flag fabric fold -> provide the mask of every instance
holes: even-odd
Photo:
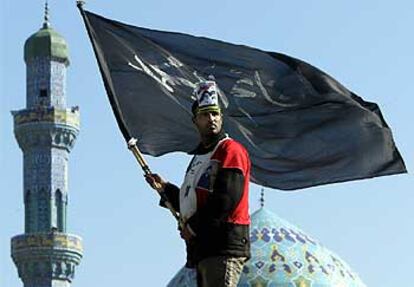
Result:
[[[226,132],[245,146],[249,152],[252,163],[252,181],[261,185],[284,190],[293,190],[317,185],[407,172],[404,163],[394,143],[391,131],[384,120],[376,103],[367,102],[350,91],[326,73],[302,61],[280,53],[268,52],[246,46],[232,44],[216,40],[184,34],[152,30],[128,25],[82,10],[83,17],[98,61],[109,99],[122,133],[127,141],[132,137],[138,138],[138,147],[143,153],[155,156],[177,151],[189,152],[197,146],[199,140],[197,132],[193,125],[191,111],[193,89],[197,83],[213,74],[222,92],[221,102]]]

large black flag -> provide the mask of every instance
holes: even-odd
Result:
[[[224,126],[226,131],[248,149],[252,162],[252,181],[262,185],[285,190],[290,190],[323,184],[406,172],[403,161],[394,144],[391,132],[375,103],[366,102],[325,73],[302,61],[279,53],[267,52],[253,48],[190,35],[152,30],[136,27],[111,20],[81,9],[98,61],[108,95],[120,128],[126,140],[135,137],[142,152],[155,156],[176,151],[190,152],[199,143],[198,135],[191,121],[192,93],[196,83],[210,75],[214,76],[224,95],[221,100],[224,107]]]

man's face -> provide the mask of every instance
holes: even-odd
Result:
[[[202,112],[198,112],[194,118],[194,122],[199,132],[202,137],[208,137],[213,136],[219,134],[222,128],[222,116],[221,112],[217,111],[206,111]]]

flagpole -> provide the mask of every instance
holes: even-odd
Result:
[[[119,127],[124,137],[127,142],[129,148],[137,160],[139,164],[143,170],[145,175],[150,175],[152,173],[142,154],[137,145],[137,140],[130,135],[123,120],[122,116],[118,108],[118,104],[114,96],[114,91],[112,83],[110,80],[107,66],[98,48],[93,35],[94,32],[92,30],[88,19],[83,8],[85,1],[81,0],[77,0],[76,3],[82,17],[95,54],[105,87],[107,91],[109,100],[113,110]],[[180,218],[179,214],[173,207],[171,203],[163,192],[158,192],[158,193],[164,202],[165,206],[169,209],[171,213],[177,221],[180,229],[182,230],[184,228],[184,224]]]
[[[133,138],[131,138],[128,142],[128,148],[133,154],[144,172],[145,175],[149,175],[153,174],[139,149],[137,145],[137,139]],[[166,206],[170,211],[177,221],[181,230],[184,228],[184,224],[180,218],[178,213],[177,213],[172,205],[164,193],[165,192],[158,192],[163,201]],[[155,183],[157,190],[159,186],[159,184],[158,183]]]

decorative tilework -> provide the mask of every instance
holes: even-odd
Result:
[[[77,236],[64,233],[54,232],[47,233],[42,233],[19,235],[12,238],[12,250],[15,252],[21,252],[28,249],[45,248],[54,248],[64,250],[64,249],[81,254],[83,250],[82,247],[82,242],[81,238]]]
[[[366,287],[357,275],[351,271],[348,265],[337,256],[300,230],[266,209],[262,208],[252,214],[251,236],[252,248],[252,257],[244,267],[238,287],[354,287]],[[193,269],[182,268],[170,282],[167,287],[174,287],[185,286],[196,287],[195,273]],[[185,282],[186,285],[181,285],[177,282]]]
[[[54,107],[38,107],[36,108],[27,109],[13,112],[14,118],[14,122],[15,126],[19,126],[24,124],[39,123],[50,123],[64,125],[71,127],[75,129],[79,129],[79,112],[77,108],[67,109],[58,109]]]
[[[66,107],[66,98],[65,94],[66,86],[66,68],[65,64],[57,61],[53,61],[47,57],[39,57],[32,60],[27,67],[26,76],[27,74],[26,107],[29,108],[33,108],[39,106],[62,108]],[[41,96],[41,91],[44,90],[45,92],[44,96]]]
[[[71,282],[74,277],[75,266],[78,265],[82,257],[82,242],[80,238],[74,235],[65,234],[56,232],[51,232],[47,233],[27,234],[17,236],[12,239],[12,257],[18,268],[19,275],[27,287],[34,282],[43,281],[42,285],[38,283],[33,286],[52,286],[50,282],[54,280],[64,280]],[[49,285],[45,284],[49,282]]]
[[[38,58],[33,60],[30,64],[26,66],[26,108],[32,108],[41,105],[47,106],[51,106],[50,95],[51,61],[47,58]],[[40,90],[46,90],[48,95],[45,99],[40,97]]]
[[[60,62],[52,61],[51,64],[51,77],[50,81],[51,99],[51,105],[57,108],[61,109],[66,107],[66,98],[65,94],[66,88],[66,68],[65,64]]]
[[[167,287],[197,287],[196,276],[196,272],[192,269],[184,267],[182,267],[174,277],[168,284]]]

